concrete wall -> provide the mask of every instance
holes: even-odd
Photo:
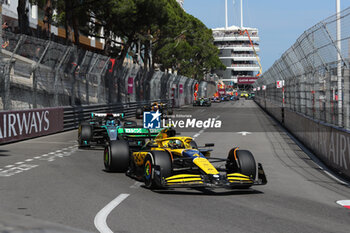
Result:
[[[350,131],[345,130],[326,123],[314,120],[304,115],[285,108],[282,116],[282,107],[267,101],[265,99],[257,97],[255,101],[264,109],[280,122],[296,137],[307,147],[314,152],[314,154],[330,168],[339,174],[344,176],[350,179]]]

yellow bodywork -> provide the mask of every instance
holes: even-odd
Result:
[[[199,158],[201,157],[197,158],[193,160],[194,164],[195,164],[207,174],[216,175],[214,174],[219,174],[219,173],[215,167],[206,159],[204,158]]]
[[[190,137],[168,137],[167,130],[168,132],[169,128],[165,128],[159,133],[155,139],[150,141],[146,143],[145,148],[149,147],[151,151],[168,151],[171,155],[172,158],[176,156],[182,156],[182,151],[190,149],[195,149],[190,144],[193,139]],[[194,159],[194,163],[205,172],[208,174],[218,174],[218,172],[215,168],[208,160],[204,158],[200,158],[200,156],[198,153],[198,158]],[[149,152],[149,151],[133,152],[134,163],[138,166],[143,166],[145,158]],[[182,142],[181,148],[177,149],[171,148],[170,143],[175,140],[177,140]],[[206,152],[204,156],[208,157],[210,156],[210,152]]]
[[[249,97],[249,94],[246,92],[242,92],[241,95],[241,97]]]

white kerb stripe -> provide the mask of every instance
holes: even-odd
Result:
[[[120,195],[108,204],[102,209],[99,211],[95,217],[94,222],[96,229],[101,233],[114,233],[111,230],[108,226],[106,221],[108,216],[115,207],[116,207],[130,195],[128,194],[120,194]]]
[[[337,201],[336,203],[343,206],[350,206],[350,200],[339,200],[341,201]]]

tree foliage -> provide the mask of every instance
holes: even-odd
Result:
[[[122,65],[127,53],[136,56],[137,52],[141,51],[143,63],[146,68],[158,66],[163,70],[171,69],[177,70],[179,74],[199,79],[205,74],[217,69],[225,69],[218,57],[218,50],[213,44],[212,31],[205,26],[202,22],[193,16],[186,13],[175,0],[29,0],[31,4],[36,4],[45,11],[44,24],[44,29],[50,35],[50,24],[55,20],[66,28],[67,43],[74,41],[78,46],[80,34],[104,39],[105,43],[104,51],[106,55],[118,57],[118,65]],[[57,13],[57,17],[53,20],[53,8]]]

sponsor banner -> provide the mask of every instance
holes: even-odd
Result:
[[[133,93],[134,78],[133,77],[129,77],[128,80],[128,94],[133,94]]]
[[[16,141],[50,134],[62,131],[64,126],[63,123],[63,118],[64,112],[63,108],[49,108],[45,109],[36,109],[16,111],[0,111],[0,144],[8,142],[12,142]]]
[[[276,88],[282,88],[283,86],[283,81],[279,80],[276,82]]]
[[[218,93],[221,95],[226,95],[226,90],[224,88],[220,89],[222,88],[218,89]]]
[[[299,140],[316,154],[318,158],[324,162],[327,166],[348,177],[350,177],[350,134],[348,131],[344,131],[331,126],[320,123],[289,110],[285,108],[285,125]]]
[[[259,77],[238,77],[238,82],[236,83],[241,84],[254,84],[255,82],[258,78]]]

